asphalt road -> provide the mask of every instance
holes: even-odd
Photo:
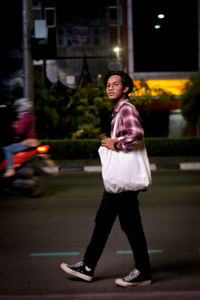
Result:
[[[145,287],[129,288],[122,288],[114,285],[114,278],[128,274],[134,266],[128,243],[117,222],[114,226],[103,254],[96,269],[94,282],[88,283],[69,276],[60,270],[59,265],[62,261],[73,263],[81,260],[86,246],[92,233],[95,215],[103,190],[102,182],[100,173],[69,173],[49,178],[49,187],[44,196],[39,198],[27,198],[18,194],[9,193],[0,198],[0,299],[11,300],[39,300],[50,299],[55,300],[72,299],[109,299],[138,299],[181,300],[186,299],[193,300],[200,299],[200,171],[157,171],[152,173],[153,177],[153,184],[149,191],[140,194],[141,212],[148,243],[152,267],[153,284]]]

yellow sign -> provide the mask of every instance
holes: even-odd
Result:
[[[155,89],[162,89],[174,95],[181,95],[185,86],[186,82],[188,82],[188,79],[159,79],[155,80],[147,80],[146,82],[148,86],[152,92],[151,94],[154,96],[157,95]],[[141,92],[131,93],[130,96],[139,96],[145,93],[143,89],[141,89]],[[139,87],[140,85],[140,80],[135,80],[134,83],[136,87]]]

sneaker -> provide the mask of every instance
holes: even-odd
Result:
[[[69,274],[80,278],[86,281],[92,281],[94,272],[93,271],[92,269],[85,265],[86,264],[82,261],[73,265],[69,265],[65,263],[61,263],[61,265],[60,266],[63,271]]]
[[[3,178],[11,177],[15,175],[15,169],[13,168],[8,168],[3,175]]]
[[[151,277],[149,276],[144,276],[139,270],[135,269],[130,273],[130,274],[125,277],[121,279],[119,278],[115,280],[115,284],[119,286],[125,287],[134,286],[143,286],[148,285],[152,283]]]

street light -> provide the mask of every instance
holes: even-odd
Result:
[[[115,53],[116,54],[117,68],[120,69],[120,47],[116,46],[113,50]]]
[[[165,17],[165,15],[163,14],[158,14],[158,18],[160,19],[164,19]]]
[[[116,54],[116,57],[119,58],[120,49],[117,45],[113,50]]]
[[[157,24],[153,27],[156,29],[160,29],[161,27],[161,25],[159,24]]]

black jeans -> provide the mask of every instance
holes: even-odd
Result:
[[[92,235],[91,240],[86,250],[84,257],[84,262],[90,267],[94,269],[102,253],[107,240],[113,225],[117,216],[119,217],[121,228],[126,234],[130,244],[133,254],[135,262],[135,266],[138,270],[150,274],[150,265],[148,252],[146,240],[143,229],[139,208],[139,203],[137,198],[138,192],[133,191],[116,194],[112,194],[104,191],[103,197],[96,215],[95,223],[95,227]]]

